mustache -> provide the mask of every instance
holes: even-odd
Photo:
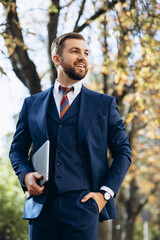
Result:
[[[86,62],[83,60],[84,61],[81,60],[79,61],[74,62],[74,65],[82,64],[85,68],[87,66]]]

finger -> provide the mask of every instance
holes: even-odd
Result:
[[[44,177],[42,175],[37,172],[35,172],[34,175],[35,178],[38,179],[42,179]]]
[[[34,182],[32,185],[32,189],[34,189],[39,192],[42,192],[40,191],[44,190],[44,185],[42,186],[40,186],[36,183],[38,182]]]
[[[40,187],[38,187],[38,189],[36,191],[37,194],[40,195],[42,194],[44,190],[44,186]]]
[[[41,195],[42,194],[44,190],[44,186],[40,187],[39,185],[35,184],[33,184],[29,190],[29,193],[33,195]]]
[[[83,197],[83,200],[82,198],[81,202],[85,202],[89,200],[88,199],[92,198],[93,194],[91,191],[90,193],[89,193]]]
[[[29,187],[28,189],[30,194],[34,195],[38,195],[43,193],[44,187],[45,186],[39,186],[36,181],[36,178],[35,178],[30,182]]]

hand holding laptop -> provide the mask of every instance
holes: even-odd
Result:
[[[41,195],[43,192],[44,188],[43,184],[49,180],[49,153],[50,143],[48,139],[34,154],[32,157],[32,165],[35,172],[30,172],[25,175],[24,179],[24,183],[25,183],[28,190],[27,195],[28,200],[31,196],[32,195]]]
[[[37,180],[39,180],[43,178],[44,177],[37,172],[30,172],[26,174],[24,178],[24,182],[28,190],[28,193],[31,195],[40,195],[42,194],[44,190],[44,186],[43,185],[41,186],[38,185]]]

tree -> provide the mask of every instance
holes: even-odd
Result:
[[[0,240],[7,240],[11,239],[20,240],[20,239],[27,240],[28,238],[28,229],[27,222],[25,221],[21,221],[23,210],[24,199],[25,197],[19,185],[19,182],[17,178],[13,173],[13,171],[9,160],[8,157],[4,156],[3,158],[0,158],[0,193],[1,191],[0,198]],[[11,141],[11,136],[9,133],[6,139],[7,139],[7,143]],[[8,152],[6,148],[6,152]]]
[[[158,2],[151,1],[147,4],[136,1],[132,1],[122,4],[120,3],[116,5],[113,14],[107,13],[106,18],[101,20],[101,28],[103,32],[101,39],[104,56],[105,61],[102,68],[103,80],[101,87],[104,91],[115,96],[128,131],[129,138],[133,151],[132,158],[133,162],[129,174],[125,183],[126,187],[122,189],[117,200],[117,209],[124,209],[118,213],[122,224],[125,222],[123,227],[125,227],[125,240],[132,240],[134,237],[134,228],[136,219],[144,206],[150,206],[150,202],[157,201],[155,197],[160,191],[158,171],[160,170],[158,150],[160,145],[159,131],[160,127],[159,110],[158,103],[160,100],[159,73],[159,46],[158,31],[160,22],[159,17]],[[115,228],[118,223],[115,221],[113,225],[113,234],[112,239],[120,239],[121,236]],[[110,44],[111,33],[112,39],[116,38],[116,54],[113,50],[113,43]]]
[[[9,58],[11,62],[14,71],[16,75],[19,79],[29,90],[31,94],[33,94],[41,91],[41,78],[37,70],[36,65],[29,55],[29,50],[25,43],[25,39],[19,18],[17,10],[17,5],[16,0],[4,0],[6,1],[1,0],[0,2],[2,3],[6,12],[6,26],[4,32],[1,33],[5,41],[6,46],[8,50]],[[51,78],[51,82],[53,83],[56,77],[56,71],[53,63],[50,56],[50,49],[52,41],[56,38],[57,34],[60,15],[62,11],[66,12],[65,20],[70,9],[74,3],[78,4],[77,15],[77,19],[74,20],[75,24],[72,30],[76,32],[80,32],[81,31],[92,23],[96,19],[101,15],[106,12],[107,8],[104,1],[97,1],[97,3],[91,0],[92,8],[92,14],[86,17],[86,13],[87,9],[86,10],[85,5],[89,4],[87,0],[80,1],[82,2],[71,0],[73,1],[68,1],[66,5],[62,5],[62,1],[58,0],[55,1],[51,0],[48,9],[48,22],[47,26],[48,34],[48,53],[50,66]],[[80,25],[80,20],[83,18],[86,20]],[[64,20],[59,24],[64,24]]]
[[[48,7],[44,8],[44,12],[48,14],[45,21],[47,26],[48,38],[48,46],[43,40],[43,46],[47,49],[50,63],[46,72],[50,69],[50,79],[53,84],[56,74],[55,69],[50,57],[49,49],[52,41],[61,31],[62,34],[65,22],[72,25],[71,31],[82,32],[89,34],[89,29],[94,30],[95,25],[99,23],[99,39],[102,45],[102,54],[103,62],[101,71],[97,74],[96,71],[92,71],[93,79],[97,79],[97,84],[91,82],[90,86],[101,92],[115,96],[116,100],[125,123],[129,138],[133,151],[132,159],[133,163],[118,196],[116,201],[119,217],[119,221],[113,221],[113,228],[112,240],[123,238],[130,240],[134,239],[134,228],[136,225],[136,221],[140,221],[138,217],[141,211],[145,206],[150,207],[156,212],[153,206],[153,201],[155,206],[160,206],[157,200],[160,193],[159,178],[159,154],[160,139],[159,135],[160,123],[160,114],[159,103],[160,99],[159,76],[160,75],[159,60],[159,35],[158,31],[160,23],[159,18],[159,8],[158,1],[154,0],[144,1],[133,0],[129,1],[107,1],[103,0],[99,1],[87,0],[78,1],[74,0],[65,2],[56,0],[48,2]],[[2,32],[14,71],[19,79],[29,90],[31,94],[41,91],[41,83],[44,74],[39,73],[36,62],[31,59],[30,49],[29,45],[25,43],[26,36],[21,25],[22,20],[19,16],[17,10],[17,4],[15,0],[5,1],[0,0],[6,10],[6,23]],[[158,216],[155,212],[154,223],[159,226]],[[0,71],[4,74],[6,68],[0,68]],[[158,228],[154,226],[156,230],[155,236],[158,236]],[[71,16],[75,21],[70,21]],[[74,6],[74,14],[72,10]],[[28,32],[33,33],[29,29]]]

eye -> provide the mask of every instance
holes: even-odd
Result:
[[[72,53],[77,53],[78,51],[77,50],[73,50]]]
[[[87,56],[89,56],[89,53],[87,52],[83,53]]]

